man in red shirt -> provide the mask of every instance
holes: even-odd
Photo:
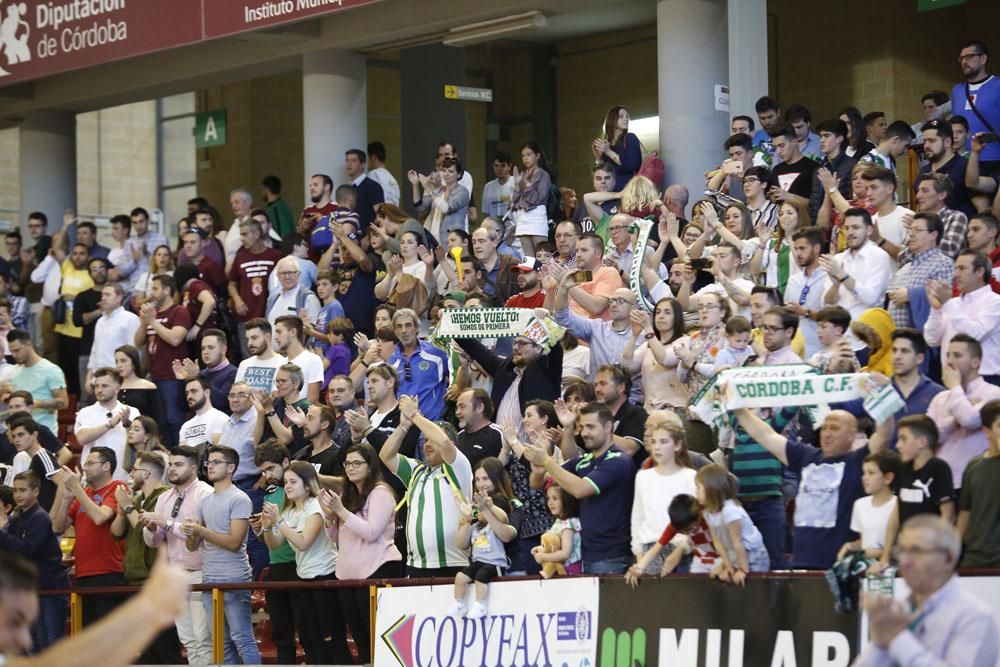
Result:
[[[86,475],[86,488],[79,472],[64,467],[53,476],[58,488],[51,512],[54,533],[62,533],[71,525],[75,527],[76,541],[75,548],[76,586],[83,587],[126,586],[123,572],[124,542],[115,540],[110,531],[111,524],[118,511],[116,496],[117,488],[125,486],[124,482],[111,478],[117,464],[115,452],[107,447],[92,447],[83,468]],[[84,595],[83,600],[83,623],[89,626],[106,615],[124,599],[124,595]]]
[[[520,293],[510,296],[505,305],[511,308],[539,308],[543,306],[545,298],[545,292],[541,289],[539,273],[542,267],[541,262],[533,257],[526,256],[523,261],[512,269],[516,274],[516,278]]]
[[[187,261],[195,265],[198,269],[202,280],[209,284],[218,293],[224,292],[227,280],[224,270],[219,264],[207,256],[206,249],[211,244],[212,240],[200,227],[192,227],[182,236],[183,251],[187,257]]]
[[[319,218],[326,215],[331,215],[338,206],[331,201],[332,197],[334,184],[332,178],[325,174],[316,174],[311,177],[309,186],[311,206],[306,207],[302,212],[298,225],[298,231],[308,239]]]
[[[242,248],[237,252],[230,270],[228,289],[237,317],[243,358],[251,356],[246,346],[245,323],[252,319],[265,317],[268,294],[268,278],[277,263],[284,255],[280,250],[269,248],[265,245],[263,238],[263,230],[259,222],[252,220],[240,224]]]
[[[183,389],[182,381],[177,380],[173,370],[174,360],[182,361],[188,357],[187,335],[192,326],[191,316],[188,308],[175,304],[176,283],[173,277],[164,274],[151,277],[147,293],[149,300],[140,307],[140,325],[135,334],[135,344],[138,348],[146,345],[152,378],[156,382],[164,408],[165,423],[161,427],[160,436],[163,443],[171,450],[176,446],[180,428],[186,420],[181,401]]]

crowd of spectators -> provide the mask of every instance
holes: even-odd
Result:
[[[607,111],[603,134],[593,140],[593,182],[581,197],[565,186],[537,143],[492,155],[493,180],[478,186],[449,140],[399,187],[380,142],[345,152],[346,183],[316,173],[308,182],[310,204],[296,216],[276,175],[263,178],[259,195],[237,188],[229,196],[231,219],[203,198],[191,199],[187,216],[155,232],[143,207],[110,219],[110,248],[99,245],[97,227],[68,211],[59,222],[31,212],[25,230],[9,232],[0,266],[0,396],[7,410],[0,440],[0,548],[31,559],[46,590],[79,587],[139,585],[149,577],[158,552],[186,571],[188,583],[360,580],[359,587],[269,590],[266,597],[277,661],[293,664],[298,640],[311,664],[342,664],[371,661],[367,579],[444,576],[456,581],[453,615],[486,615],[490,582],[507,574],[624,574],[630,579],[690,570],[742,585],[748,573],[787,568],[824,570],[857,553],[877,572],[914,553],[893,548],[905,520],[929,512],[955,524],[964,542],[962,566],[1000,568],[1000,141],[1000,79],[989,75],[987,46],[970,41],[958,55],[963,79],[950,95],[929,92],[918,124],[850,107],[815,124],[808,108],[761,97],[754,116],[736,116],[716,164],[705,165],[705,197],[693,202],[684,186],[658,181],[620,105]],[[868,384],[897,391],[903,407],[875,424],[860,399],[817,412],[794,406],[735,410],[724,429],[689,407],[725,369],[794,364],[825,374],[867,373]],[[211,593],[194,593],[140,657],[148,663],[209,662],[211,654]],[[528,308],[539,325],[508,336],[443,337],[437,327],[449,310]],[[226,662],[260,663],[248,588],[224,591]],[[44,595],[32,639],[38,652],[63,634],[68,600]],[[123,594],[85,595],[83,624],[94,624],[124,601]],[[897,161],[909,152],[915,178],[909,183]]]

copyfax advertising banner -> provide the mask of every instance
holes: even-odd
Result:
[[[622,578],[601,579],[598,667],[840,667],[847,667],[857,654],[858,614],[843,615],[835,612],[834,601],[824,577],[751,577],[743,588],[699,577],[675,577],[662,579],[643,579],[637,589],[630,588]]]
[[[453,601],[453,587],[449,585],[382,588],[378,590],[375,639],[374,664],[383,667],[492,667],[498,665],[592,667],[596,660],[599,586],[596,578],[573,578],[544,581],[497,581],[490,585],[488,616],[478,619],[448,617],[446,612]]]

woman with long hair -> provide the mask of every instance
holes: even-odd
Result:
[[[316,469],[307,461],[293,461],[284,474],[285,501],[281,509],[275,503],[264,502],[261,514],[262,535],[269,549],[273,550],[288,542],[295,554],[297,575],[304,581],[324,581],[334,579],[338,556],[336,547],[325,529],[324,514],[319,502],[321,490]],[[336,591],[328,588],[298,590],[293,596],[293,604],[297,605],[308,628],[306,645],[307,661],[311,664],[351,664],[353,660],[346,643],[346,629]]]
[[[613,106],[607,111],[604,122],[604,135],[592,141],[592,150],[596,162],[610,162],[614,165],[615,180],[614,191],[621,192],[629,180],[633,178],[641,166],[642,160],[641,146],[638,138],[635,134],[628,132],[630,117],[629,110],[623,106]]]
[[[779,208],[777,231],[774,237],[767,233],[767,238],[761,237],[762,244],[758,245],[751,260],[750,269],[752,276],[757,277],[764,273],[762,284],[778,288],[779,292],[784,294],[789,277],[802,271],[792,256],[791,250],[793,233],[798,229],[809,225],[809,216],[806,206],[795,202],[784,201]]]
[[[740,276],[746,278],[750,277],[750,262],[754,253],[760,242],[755,232],[750,211],[746,206],[740,203],[732,203],[725,207],[721,223],[714,205],[706,203],[701,205],[701,211],[705,221],[705,226],[701,235],[688,249],[688,258],[708,257],[713,255],[717,247],[722,243],[728,243],[736,247],[740,254]]]
[[[122,383],[118,398],[120,402],[135,407],[141,414],[153,418],[157,423],[161,423],[161,401],[157,386],[143,377],[144,373],[140,354],[137,348],[131,345],[123,345],[116,349],[114,354],[115,366],[122,378]]]
[[[378,455],[369,444],[363,442],[348,446],[344,460],[345,482],[341,495],[325,489],[318,498],[325,520],[329,526],[328,533],[337,540],[339,547],[335,576],[340,580],[355,580],[397,578],[402,576],[402,556],[394,543],[394,510],[396,499],[391,488],[383,479]],[[369,591],[367,586],[352,588],[337,588],[337,594],[344,617],[358,650],[359,661],[363,664],[371,662],[369,602]]]
[[[541,535],[551,527],[553,518],[548,510],[543,489],[532,488],[530,484],[531,463],[523,458],[519,430],[515,425],[505,423],[502,449],[497,459],[504,465],[509,476],[513,496],[521,500],[523,513],[517,541],[520,552],[520,570],[529,575],[537,574],[542,570],[531,554],[533,548],[539,546]],[[559,423],[553,403],[547,400],[535,399],[525,405],[521,426],[529,441],[543,443],[550,453],[558,457],[559,451],[548,436],[548,430],[557,428]]]
[[[847,156],[857,159],[866,154],[875,147],[867,139],[865,124],[860,110],[853,106],[848,106],[840,110],[839,119],[844,122],[847,127],[848,133],[845,143],[844,150]]]
[[[527,256],[534,256],[534,245],[548,240],[548,221],[547,204],[552,183],[550,168],[540,146],[531,140],[522,145],[521,154],[523,171],[515,167],[513,171],[514,187],[512,202],[516,224],[516,234],[521,240],[523,252]]]
[[[690,398],[687,387],[678,375],[679,359],[673,349],[673,343],[684,337],[684,324],[683,311],[678,301],[672,297],[664,297],[655,304],[652,317],[641,309],[632,309],[632,333],[623,351],[622,364],[632,374],[640,369],[644,395],[644,407],[647,411],[668,409],[683,417]]]
[[[673,349],[680,362],[678,368],[679,377],[685,382],[690,396],[695,397],[714,373],[714,361],[718,353],[725,345],[725,325],[731,315],[730,308],[730,301],[718,292],[709,292],[699,296],[699,331],[674,343]],[[689,419],[687,441],[690,449],[707,455],[715,448],[714,435],[709,425],[695,419]]]
[[[411,276],[424,285],[431,285],[434,278],[434,254],[425,247],[420,234],[415,231],[408,230],[400,234],[399,243],[400,253],[389,258],[387,265],[388,270],[385,277],[375,286],[374,293],[379,300],[384,301],[390,298],[396,285],[398,277],[405,274]],[[426,304],[423,310],[418,313],[422,319],[426,317]]]
[[[172,254],[168,246],[162,245],[155,248],[150,257],[148,269],[138,276],[135,286],[133,304],[137,308],[148,300],[146,296],[150,279],[158,275],[172,275],[176,265]]]
[[[139,453],[144,452],[157,451],[167,454],[167,450],[160,441],[157,422],[151,417],[144,415],[131,421],[127,431],[127,435],[123,468],[130,473]]]

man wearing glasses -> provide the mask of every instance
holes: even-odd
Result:
[[[951,94],[952,113],[965,117],[969,124],[969,135],[985,132],[1000,132],[1000,80],[987,72],[989,53],[986,45],[978,41],[971,41],[961,48],[958,60],[964,81],[955,85]],[[993,142],[986,145],[979,156],[980,173],[984,176],[990,176],[1000,172],[1000,143]]]
[[[131,486],[118,486],[115,493],[118,505],[117,512],[111,524],[111,535],[125,543],[124,575],[129,585],[140,585],[148,579],[157,552],[145,544],[143,537],[144,532],[141,518],[145,512],[154,511],[158,498],[171,488],[162,481],[167,463],[165,453],[157,452],[138,452],[136,462],[131,471]],[[178,635],[174,627],[169,627],[158,634],[139,659],[139,663],[178,664],[181,659]]]
[[[301,269],[297,260],[291,256],[287,256],[279,260],[274,270],[277,274],[280,290],[271,291],[268,297],[265,311],[266,317],[273,327],[281,316],[301,316],[304,309],[309,323],[315,322],[322,305],[317,295],[300,283]]]
[[[186,546],[191,552],[204,548],[203,567],[205,583],[243,583],[251,581],[252,573],[246,549],[246,545],[252,506],[251,499],[231,482],[239,464],[239,454],[230,447],[217,445],[209,448],[207,454],[208,479],[213,486],[213,493],[205,498],[192,517],[182,522],[181,531],[186,537]],[[225,664],[261,664],[261,657],[253,632],[251,617],[250,589],[228,590],[223,593],[225,618],[223,639]],[[202,591],[202,600],[207,614],[213,610],[212,590]]]
[[[91,449],[84,462],[82,472],[65,467],[51,476],[59,487],[50,513],[53,521],[53,530],[58,534],[65,532],[71,524],[75,528],[76,542],[75,548],[76,582],[77,587],[121,586],[126,584],[123,572],[124,544],[113,537],[109,528],[118,510],[117,489],[125,486],[124,482],[113,478],[113,473],[117,466],[116,452],[107,447],[98,446]],[[112,611],[124,598],[120,595],[88,595],[83,597],[83,624],[88,627]]]
[[[955,572],[962,550],[962,540],[955,528],[943,517],[926,514],[913,517],[904,524],[894,554],[899,563],[899,571],[911,592],[907,600],[898,600],[886,595],[866,595],[863,605],[868,615],[871,642],[853,663],[854,667],[877,667],[893,665],[936,664],[960,665],[971,667],[990,667],[996,664],[999,654],[997,621],[989,608],[977,598],[963,591]]]
[[[145,544],[153,549],[165,544],[167,560],[184,568],[187,584],[200,584],[203,580],[203,549],[188,551],[181,527],[184,522],[196,516],[196,511],[204,499],[212,495],[213,487],[197,478],[200,457],[194,448],[179,446],[169,457],[166,477],[172,488],[157,497],[154,512],[145,512],[139,517],[144,529],[142,534]],[[189,663],[193,665],[209,664],[212,660],[211,636],[208,618],[199,592],[193,591],[188,594],[187,603],[175,620],[178,635],[187,652]]]
[[[887,292],[889,303],[888,311],[898,327],[913,327],[915,321],[910,305],[912,292],[914,297],[923,295],[930,280],[939,280],[951,283],[954,276],[954,263],[937,247],[943,231],[943,224],[940,217],[933,213],[921,212],[914,215],[906,243],[906,248],[910,261],[903,265],[890,281]]]

